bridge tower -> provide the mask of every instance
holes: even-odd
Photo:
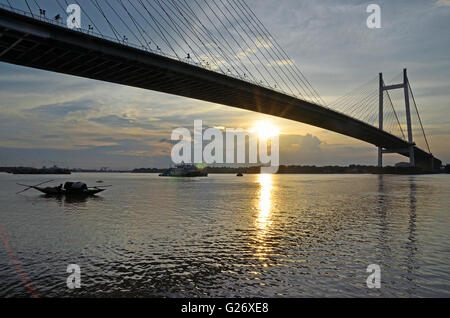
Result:
[[[378,167],[383,167],[382,159],[384,153],[409,153],[410,163],[410,167],[415,167],[414,147],[415,145],[413,139],[411,117],[410,105],[409,86],[407,74],[407,70],[406,67],[403,71],[403,83],[384,86],[383,75],[381,72],[379,75],[379,129],[383,130],[383,101],[384,91],[392,90],[397,89],[403,89],[404,91],[406,114],[407,128],[409,148],[405,149],[383,149],[382,147],[378,147]]]

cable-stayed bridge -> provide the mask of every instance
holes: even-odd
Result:
[[[0,61],[50,71],[157,91],[249,110],[302,122],[329,130],[373,144],[379,148],[379,165],[382,165],[382,153],[398,153],[410,158],[410,165],[429,170],[438,169],[442,164],[431,153],[405,69],[401,77],[401,83],[386,85],[382,75],[327,106],[316,90],[251,9],[243,0],[181,0],[71,1],[79,6],[82,20],[76,28],[68,28],[70,22],[76,23],[75,11],[67,10],[70,3],[64,0],[0,0]],[[397,112],[388,91],[393,89],[401,89],[404,95],[405,111]],[[425,151],[416,145],[414,135],[417,130],[426,142]],[[411,114],[417,115],[419,125],[413,127]],[[402,112],[407,122],[402,124]]]

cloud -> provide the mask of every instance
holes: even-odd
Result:
[[[146,122],[142,119],[138,119],[128,118],[123,116],[113,115],[107,115],[103,116],[89,119],[91,121],[112,127],[129,128],[141,128],[150,130],[155,128],[155,126],[151,124]]]
[[[256,40],[256,46],[259,48],[269,48],[273,47],[272,40],[272,38],[265,39],[267,38],[264,37],[257,37]]]
[[[115,115],[106,115],[108,116],[104,116],[95,118],[90,118],[89,120],[110,126],[117,127],[131,127],[135,124],[133,120]]]
[[[275,63],[280,66],[290,65],[294,65],[295,63],[294,61],[290,59],[291,60],[276,60]]]
[[[437,0],[436,5],[439,6],[450,6],[450,0]]]
[[[90,110],[92,107],[89,105],[91,101],[78,101],[74,102],[69,102],[57,104],[41,105],[43,106],[36,107],[30,110],[29,111],[40,116],[47,117],[61,118],[73,113]],[[28,111],[23,111],[26,112]]]
[[[322,155],[322,151],[321,146],[323,143],[318,137],[308,133],[309,134],[303,135],[280,135],[279,139],[280,143],[280,162],[283,164],[312,164],[321,160]]]
[[[289,152],[289,148],[295,149],[298,148],[303,151],[314,152],[320,151],[320,147],[323,143],[318,137],[308,133],[304,136],[300,135],[280,135],[280,149],[283,149]]]

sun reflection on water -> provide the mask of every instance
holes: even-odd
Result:
[[[267,232],[272,222],[271,218],[272,206],[273,174],[259,174],[257,180],[260,186],[259,198],[258,203],[258,214],[256,218],[255,223],[257,231],[256,240],[257,238],[257,255],[259,259],[264,259],[268,251],[265,240]]]

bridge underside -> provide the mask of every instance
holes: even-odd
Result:
[[[404,149],[409,145],[406,141],[363,122],[324,107],[277,92],[248,82],[155,54],[41,21],[0,9],[0,61],[50,71],[162,92],[263,113],[304,123],[319,127],[352,137],[389,150]],[[414,150],[416,165],[426,170],[441,167],[441,161],[415,146]],[[401,152],[402,155],[409,156],[409,154]]]

